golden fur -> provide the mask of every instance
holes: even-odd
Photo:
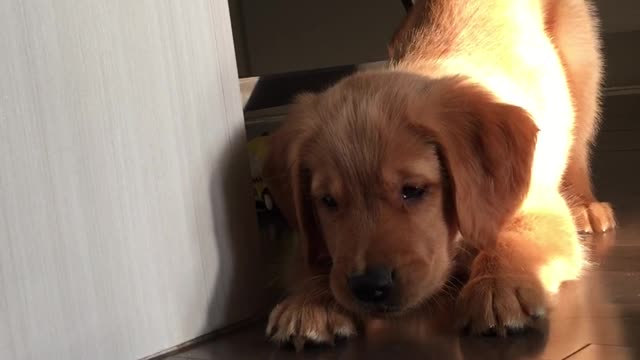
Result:
[[[297,99],[285,124],[274,135],[264,173],[279,207],[301,236],[289,296],[271,312],[267,333],[276,342],[332,342],[335,336],[355,335],[359,321],[378,316],[408,315],[444,291],[454,266],[460,264],[461,249],[470,248],[475,256],[467,267],[470,278],[457,297],[456,323],[478,334],[491,329],[505,335],[507,330],[526,326],[532,318],[546,315],[549,297],[564,281],[578,278],[585,259],[577,232],[605,231],[615,226],[610,205],[595,201],[589,177],[589,151],[597,126],[601,64],[597,25],[590,4],[579,0],[418,0],[389,45],[391,64],[388,70],[364,72],[348,77],[321,94],[304,94]],[[375,265],[394,269],[393,301],[382,309],[356,301],[347,284],[347,277]],[[407,200],[400,195],[405,186],[424,188],[424,196]],[[328,195],[335,203],[329,206],[322,202]]]

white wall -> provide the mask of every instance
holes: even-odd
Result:
[[[0,359],[137,359],[250,315],[261,298],[263,281],[251,270],[262,267],[255,217],[250,197],[242,115],[227,4],[225,0],[26,0],[1,0],[0,13]]]

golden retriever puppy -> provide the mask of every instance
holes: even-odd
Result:
[[[585,262],[578,231],[605,231],[614,226],[611,207],[594,199],[589,178],[589,148],[597,126],[601,64],[596,22],[591,5],[584,0],[436,0],[417,2],[389,45],[392,61],[388,70],[364,72],[348,77],[322,93],[301,95],[292,107],[288,121],[274,134],[264,174],[285,217],[300,233],[288,296],[272,310],[266,334],[275,342],[332,342],[336,336],[354,336],[360,322],[372,317],[410,316],[442,293],[462,248],[470,248],[475,256],[468,265],[469,279],[458,295],[455,314],[458,326],[479,334],[490,330],[501,334],[526,327],[532,319],[546,315],[549,305],[549,295],[557,291],[561,283],[578,277]]]

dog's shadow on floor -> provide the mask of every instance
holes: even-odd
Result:
[[[379,359],[399,358],[406,359],[511,359],[534,358],[543,352],[548,342],[549,322],[543,319],[537,320],[533,323],[532,327],[520,333],[502,337],[488,335],[484,336],[474,336],[462,334],[454,328],[454,297],[439,301],[436,307],[419,314],[413,314],[405,318],[372,321],[366,324],[364,337],[355,341],[360,345],[348,345],[344,351],[348,354],[345,358]]]
[[[450,359],[513,359],[536,358],[542,355],[550,345],[549,338],[551,331],[551,319],[536,319],[530,328],[523,332],[506,337],[490,336],[474,336],[461,334],[453,327],[455,294],[450,295],[427,312],[405,318],[372,322],[366,329],[366,334],[360,342],[366,346],[347,346],[346,352],[359,353],[352,358],[383,359],[391,358]],[[562,309],[555,309],[560,312],[555,320],[555,332],[565,328],[557,326],[558,322],[563,322],[564,317],[572,315],[566,309],[567,305],[574,308],[574,312],[579,313],[586,311],[580,301],[581,295],[575,290],[581,284],[569,281],[557,295],[557,301],[566,303]],[[584,243],[589,255],[589,259],[594,265],[604,260],[615,242],[615,232],[585,237]],[[554,336],[564,338],[569,334],[556,334]],[[460,285],[464,282],[464,274],[460,274],[461,278]]]

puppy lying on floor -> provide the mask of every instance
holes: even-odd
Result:
[[[469,279],[458,295],[456,307],[457,325],[478,334],[493,330],[501,335],[527,326],[531,319],[546,315],[549,295],[557,291],[562,282],[579,277],[585,260],[578,232],[605,231],[615,226],[610,206],[595,199],[591,189],[589,169],[589,149],[597,127],[601,65],[596,24],[592,8],[585,0],[434,0],[417,2],[390,44],[391,64],[388,70],[358,73],[345,79],[323,93],[299,95],[286,123],[274,134],[265,172],[274,196],[288,220],[301,234],[289,295],[272,311],[266,332],[275,342],[332,342],[336,336],[354,336],[359,322],[371,317],[396,316],[418,310],[443,291],[462,247],[474,248],[475,256],[468,266]]]

